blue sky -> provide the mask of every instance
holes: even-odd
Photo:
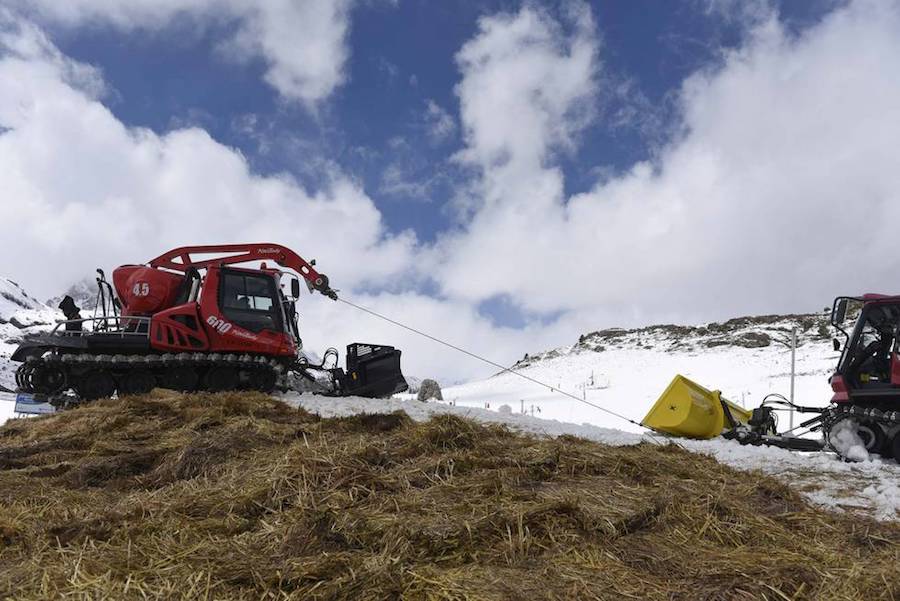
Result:
[[[361,180],[393,231],[413,228],[423,241],[452,226],[452,215],[443,208],[465,175],[451,159],[461,144],[455,88],[461,75],[453,57],[463,44],[476,33],[478,18],[500,12],[515,12],[522,3],[503,1],[448,1],[406,0],[395,3],[372,1],[353,7],[346,81],[316,112],[283,101],[276,90],[261,83],[265,67],[261,59],[238,65],[224,59],[215,47],[234,25],[177,22],[159,31],[123,31],[101,25],[77,29],[55,28],[55,40],[61,50],[73,58],[99,67],[114,92],[108,106],[122,122],[163,132],[193,124],[206,129],[215,139],[241,150],[259,173],[289,172],[313,188],[321,183],[320,161],[331,161]],[[723,50],[739,45],[746,30],[743,21],[704,2],[619,1],[590,3],[603,49],[602,80],[611,87],[628,86],[626,90],[598,102],[602,116],[583,132],[577,152],[559,155],[568,194],[587,191],[603,175],[621,171],[652,156],[654,149],[674,133],[678,118],[670,105],[685,76],[719,62]],[[782,22],[798,31],[834,6],[834,2],[819,0],[811,2],[779,2],[776,9]],[[429,137],[425,115],[430,100],[451,116],[456,128],[437,143]],[[420,192],[384,187],[384,171],[399,165],[408,184],[429,185]],[[549,13],[558,13],[565,4],[540,3]]]
[[[576,339],[583,332],[610,326],[719,320],[738,315],[818,310],[836,294],[891,290],[900,262],[890,243],[900,210],[898,156],[900,89],[900,3],[895,0],[761,0],[497,2],[402,0],[68,0],[0,0],[0,214],[9,246],[25,251],[0,258],[0,273],[47,297],[99,267],[140,262],[181,244],[266,240],[285,243],[318,263],[344,295],[504,361]],[[313,299],[303,304],[312,348],[366,338],[408,347],[415,372],[457,379],[477,375],[479,370],[365,318]],[[856,212],[866,216],[866,228],[847,227]]]

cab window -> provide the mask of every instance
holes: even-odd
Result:
[[[274,280],[270,277],[236,272],[223,272],[221,285],[220,306],[226,319],[243,328],[255,332],[265,329],[280,331],[281,323],[278,307],[274,301],[277,291]]]

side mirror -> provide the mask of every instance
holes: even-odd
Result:
[[[291,294],[294,299],[299,298],[300,294],[300,281],[296,278],[291,279]]]
[[[833,347],[834,351],[840,351],[841,347],[840,341],[836,338],[834,339],[833,340]]]
[[[848,304],[848,298],[844,298],[839,300],[835,307],[833,318],[833,322],[837,324],[843,323],[845,318]]]

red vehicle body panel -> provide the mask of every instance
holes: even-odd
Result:
[[[201,352],[210,350],[210,342],[199,313],[197,304],[192,302],[169,309],[158,313],[152,317],[150,325],[150,340],[151,348],[168,352]]]
[[[893,385],[900,385],[900,357],[896,351],[891,354],[891,374],[890,383]]]
[[[252,332],[230,322],[224,318],[218,303],[218,295],[220,275],[220,268],[210,267],[207,272],[199,304],[200,310],[210,343],[210,349],[214,352],[234,352],[275,356],[295,357],[298,351],[292,338],[288,333],[265,330],[258,332]],[[274,279],[279,272],[272,270],[250,270],[230,268],[231,270],[244,271],[255,274],[267,271]]]
[[[115,287],[123,309],[123,315],[132,316],[148,316],[171,307],[174,305],[184,278],[181,274],[174,273],[139,265],[130,265],[117,268],[113,273],[113,283]]]
[[[186,283],[185,275],[153,267],[131,265],[118,268],[113,272],[113,282],[123,307],[123,316],[150,316],[149,336],[151,348],[163,352],[223,352],[270,356],[296,357],[298,349],[293,338],[286,329],[279,331],[264,329],[258,332],[253,332],[228,321],[222,314],[218,295],[221,267],[207,265],[198,300],[173,306]],[[227,268],[233,271],[241,271],[257,275],[266,274],[274,279],[278,290],[281,271],[267,268],[258,269]]]
[[[832,402],[839,403],[845,403],[849,401],[849,398],[846,384],[842,376],[838,375],[833,375],[830,380],[831,387],[834,392],[832,399]]]

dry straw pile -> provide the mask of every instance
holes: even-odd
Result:
[[[323,420],[258,394],[188,395],[158,394],[99,403],[46,418],[12,421],[0,429],[0,596],[18,599],[626,599],[900,599],[900,527],[821,512],[771,478],[738,472],[673,446],[608,447],[573,438],[536,439],[449,416],[414,425],[403,413]]]

